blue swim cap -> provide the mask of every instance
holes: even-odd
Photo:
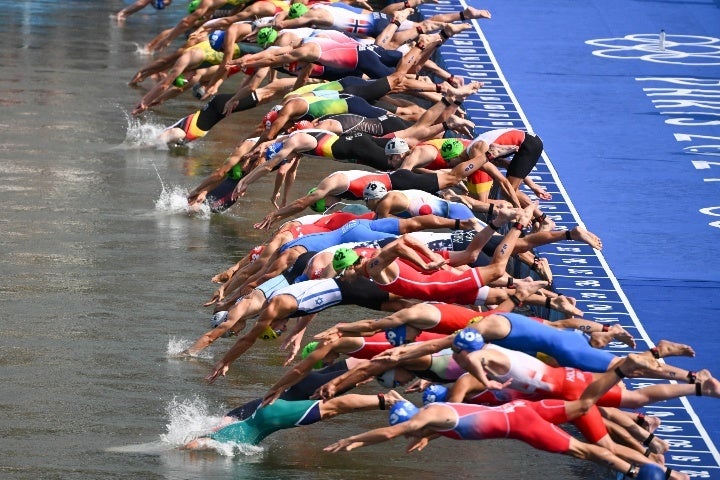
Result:
[[[215,30],[209,35],[208,40],[213,50],[218,51],[223,51],[223,46],[226,34],[225,30]]]
[[[152,0],[151,3],[152,7],[158,10],[164,9],[165,7],[165,1],[163,0]]]
[[[664,480],[666,477],[665,470],[660,466],[656,464],[649,463],[644,465],[640,467],[636,480]]]
[[[453,341],[453,350],[473,352],[482,348],[485,343],[483,336],[478,331],[471,327],[466,327],[466,328],[458,332]]]
[[[268,161],[276,154],[281,150],[283,146],[283,142],[276,142],[267,147],[267,148],[265,152],[265,157]]]
[[[410,402],[406,400],[396,403],[389,409],[389,423],[392,427],[397,424],[402,423],[408,420],[418,413],[420,409]]]
[[[424,406],[430,403],[439,402],[443,402],[446,400],[448,392],[448,388],[442,385],[436,384],[432,384],[426,388],[423,392],[422,399]]]
[[[405,344],[407,339],[407,328],[405,324],[403,324],[396,327],[390,328],[385,330],[385,335],[387,340],[392,346],[396,347]]]

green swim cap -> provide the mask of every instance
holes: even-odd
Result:
[[[278,36],[278,32],[271,27],[263,27],[258,31],[257,36],[257,41],[258,45],[264,48],[275,42]]]
[[[288,14],[288,18],[293,19],[297,18],[303,15],[309,11],[309,8],[305,4],[301,3],[293,3],[290,7]]]
[[[231,168],[227,175],[231,180],[239,180],[241,179],[243,175],[243,171],[241,165],[237,164]]]
[[[455,138],[451,138],[446,140],[441,144],[440,151],[441,155],[444,160],[449,160],[458,157],[463,151],[464,147],[461,141]]]
[[[201,2],[201,0],[191,0],[188,5],[187,8],[188,13],[192,13],[200,6]]]
[[[324,213],[326,210],[326,203],[325,198],[321,198],[315,202],[310,205],[311,210],[312,210],[319,213]],[[309,195],[316,191],[318,187],[313,187],[306,193]]]
[[[336,250],[333,257],[332,265],[334,269],[339,273],[343,271],[347,268],[355,264],[360,258],[358,254],[351,248],[344,247]]]
[[[301,357],[304,361],[310,354],[316,350],[319,344],[320,343],[316,341],[312,341],[303,348],[301,352]],[[319,361],[312,365],[312,369],[319,369],[324,367],[323,361]]]
[[[185,86],[188,82],[189,81],[182,76],[184,75],[180,75],[173,81],[173,85],[179,88],[181,88]]]

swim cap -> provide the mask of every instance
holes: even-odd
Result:
[[[180,75],[173,81],[173,85],[179,88],[181,88],[187,84],[188,80],[184,78],[184,75]]]
[[[464,147],[461,141],[455,138],[447,139],[442,143],[440,148],[440,152],[443,159],[447,160],[458,157],[463,151]]]
[[[213,314],[211,322],[212,328],[216,328],[227,319],[228,313],[228,311],[218,311]]]
[[[636,480],[664,480],[666,477],[665,470],[660,466],[656,464],[649,463],[640,467],[640,468],[636,477]]]
[[[385,335],[388,342],[394,347],[405,344],[407,339],[407,328],[405,324],[385,330]]]
[[[212,49],[216,51],[222,51],[226,33],[224,30],[215,30],[209,35],[208,40]]]
[[[453,341],[453,349],[456,350],[472,352],[479,350],[484,346],[485,342],[483,337],[475,328],[467,327],[457,333]]]
[[[200,6],[201,2],[201,0],[191,0],[188,5],[187,8],[188,13],[192,13]]]
[[[276,142],[267,147],[265,151],[265,156],[266,160],[270,161],[272,157],[276,155],[282,148],[284,143],[280,142]]]
[[[271,27],[267,26],[260,29],[257,34],[256,40],[259,46],[264,48],[274,43],[278,36],[278,32]]]
[[[282,331],[278,330],[274,330],[271,326],[268,326],[258,337],[259,339],[266,340],[273,340],[278,338],[282,332]]]
[[[393,368],[383,373],[382,375],[376,376],[376,380],[383,386],[387,388],[392,388],[396,387],[401,384],[395,380],[395,369]]]
[[[158,10],[164,9],[165,7],[165,1],[163,0],[153,0],[151,3],[153,7],[154,8]]]
[[[343,247],[336,250],[333,257],[332,264],[333,268],[339,273],[344,270],[348,267],[354,265],[360,258],[359,256],[352,248]]]
[[[257,20],[252,21],[252,27],[255,29],[259,29],[266,26],[270,26],[273,22],[274,20],[274,16],[269,16],[267,17],[263,17],[255,19]]]
[[[363,191],[363,200],[366,201],[370,200],[381,199],[385,197],[388,192],[385,186],[382,182],[376,181],[370,181],[366,186]]]
[[[397,424],[402,423],[408,420],[418,413],[420,409],[410,402],[406,400],[404,400],[394,404],[389,411],[389,423],[392,427]]]
[[[270,110],[263,118],[263,122],[266,130],[269,130],[272,124],[277,120],[278,116],[278,110]]]
[[[239,180],[243,177],[243,172],[242,168],[240,164],[235,164],[230,170],[227,175],[229,179],[234,180]]]
[[[290,7],[288,13],[288,18],[293,19],[297,18],[303,15],[309,11],[308,7],[302,3],[293,3]]]
[[[430,403],[438,402],[442,402],[446,401],[447,396],[448,392],[448,388],[442,385],[436,384],[432,384],[425,389],[422,396],[423,404],[426,405]]]
[[[326,203],[325,198],[321,198],[309,206],[313,211],[320,213],[324,213],[326,210]],[[317,187],[312,187],[307,193],[308,195],[311,194],[317,190]]]
[[[409,146],[405,140],[401,138],[392,138],[385,146],[385,154],[388,155],[398,154],[402,154],[410,150]]]
[[[308,129],[313,127],[313,125],[310,121],[306,120],[300,120],[302,121],[295,122],[292,127],[291,127],[293,131],[300,130]]]
[[[319,344],[320,343],[316,341],[312,341],[303,348],[301,352],[301,357],[304,361],[312,352],[316,350],[316,349]],[[324,366],[322,361],[318,361],[311,367],[314,369],[320,369]]]

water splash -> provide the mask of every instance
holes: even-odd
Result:
[[[166,413],[169,420],[166,426],[168,432],[159,436],[163,443],[176,447],[181,447],[191,440],[213,431],[222,422],[222,417],[210,414],[206,402],[198,397],[181,401],[175,398],[166,406]],[[264,451],[262,447],[232,442],[223,443],[208,439],[204,444],[224,456],[233,456],[237,454],[250,455],[256,455]]]
[[[188,191],[184,187],[176,186],[166,186],[159,176],[162,189],[159,197],[155,202],[155,210],[159,212],[175,214],[191,214],[203,218],[210,218],[212,213],[209,206],[205,203],[189,207],[187,200]]]
[[[176,358],[194,343],[193,341],[186,339],[178,339],[174,337],[169,339],[166,351],[167,358]],[[212,355],[209,351],[204,350],[193,356],[195,358],[211,359]]]

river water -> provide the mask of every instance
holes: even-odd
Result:
[[[234,456],[179,451],[175,447],[213,422],[228,409],[260,395],[283,371],[283,354],[273,342],[258,345],[233,366],[228,376],[209,386],[202,379],[230,343],[222,339],[199,358],[185,361],[174,356],[208,328],[211,312],[201,305],[214,289],[209,279],[267,237],[251,226],[268,212],[271,180],[262,182],[225,215],[187,215],[181,197],[223,160],[235,142],[247,136],[265,111],[250,112],[225,122],[190,149],[176,151],[144,146],[162,127],[201,106],[190,95],[173,100],[136,121],[127,115],[149,84],[137,89],[126,86],[133,73],[151,59],[139,46],[179,19],[185,4],[179,1],[161,12],[148,9],[130,17],[122,28],[110,16],[124,5],[123,1],[34,0],[0,2],[0,197],[0,305],[3,316],[0,331],[0,479],[226,478],[319,479],[435,478],[439,477],[572,478],[596,476],[598,471],[586,463],[538,452],[511,440],[463,444],[442,439],[420,454],[405,455],[402,440],[346,454],[325,454],[320,448],[337,439],[387,422],[383,412],[343,416],[314,426],[275,433],[261,445]],[[311,329],[312,333],[342,319],[370,317],[375,313],[354,308],[335,308],[320,315]],[[329,163],[299,170],[295,197],[337,166]],[[360,391],[376,394],[380,387],[367,386]]]

